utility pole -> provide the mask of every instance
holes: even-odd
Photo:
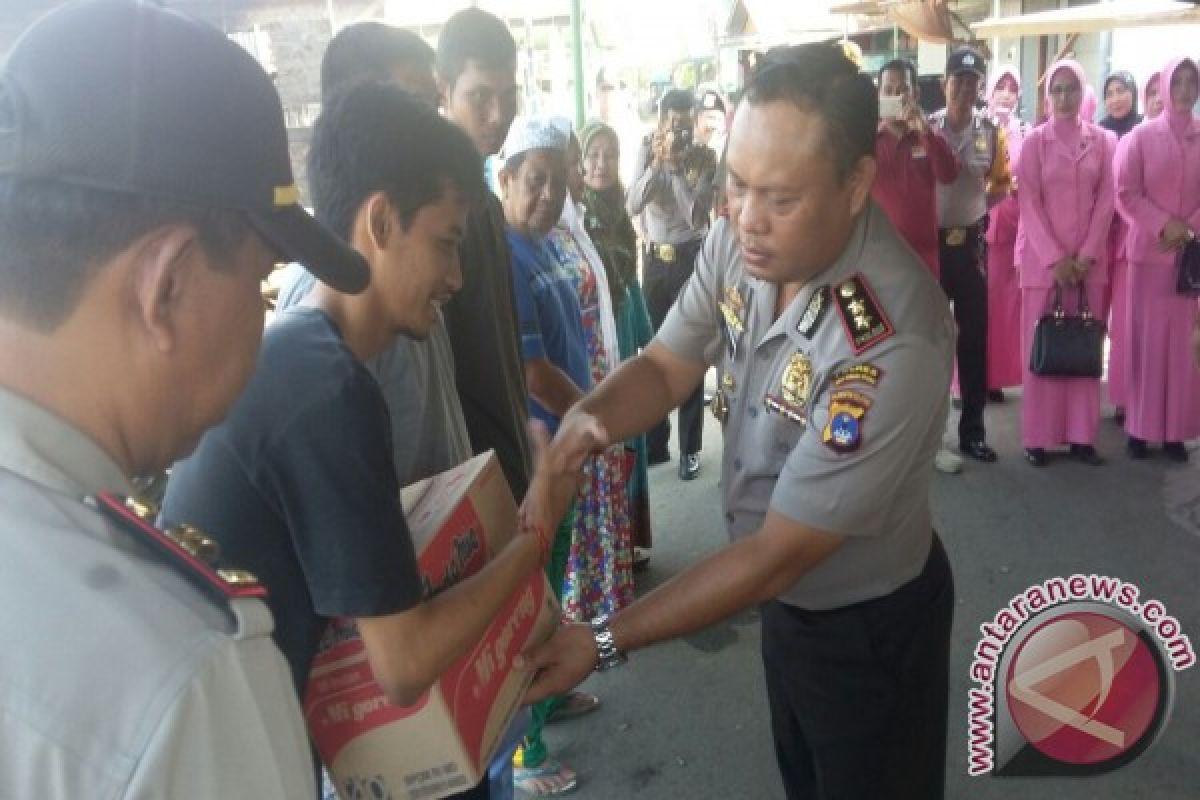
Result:
[[[571,19],[573,62],[575,93],[575,130],[581,130],[585,120],[585,92],[582,38],[581,0],[571,0]]]

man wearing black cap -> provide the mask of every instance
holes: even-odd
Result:
[[[987,62],[973,48],[956,48],[948,57],[945,79],[946,108],[931,116],[931,125],[939,130],[958,158],[962,167],[955,182],[937,185],[937,195],[941,283],[953,305],[954,314],[959,331],[956,354],[962,409],[958,430],[960,451],[981,462],[995,462],[997,453],[987,444],[984,411],[987,399],[987,288],[984,253],[987,211],[1008,193],[1011,183],[1004,132],[975,107]]]
[[[280,257],[306,263],[326,281],[349,292],[363,289],[369,276],[361,259],[307,215],[297,202],[280,103],[269,78],[251,57],[216,30],[158,8],[116,0],[92,0],[57,9],[32,27],[13,47],[0,74],[0,609],[0,634],[6,644],[0,702],[0,797],[301,797],[313,793],[310,753],[285,663],[269,636],[274,624],[254,575],[224,565],[215,544],[195,528],[154,529],[155,509],[128,496],[133,478],[161,469],[193,447],[205,429],[221,419],[253,371],[263,323],[259,283]]]

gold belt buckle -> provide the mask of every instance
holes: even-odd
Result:
[[[660,261],[667,263],[673,263],[676,259],[676,250],[674,244],[661,244],[656,246],[656,254]]]
[[[967,232],[966,228],[957,227],[949,229],[946,234],[945,241],[948,246],[956,247],[965,244]]]

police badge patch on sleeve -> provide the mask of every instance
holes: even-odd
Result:
[[[839,455],[855,451],[861,445],[866,414],[874,402],[862,392],[854,390],[838,390],[833,393],[830,399],[828,420],[822,434],[822,441],[830,449]]]

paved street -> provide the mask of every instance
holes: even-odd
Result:
[[[1200,788],[1200,666],[1175,675],[1177,696],[1164,736],[1137,761],[1111,774],[1087,779],[1025,779],[969,778],[966,773],[966,704],[970,658],[980,634],[978,628],[1024,588],[1054,576],[1096,572],[1139,584],[1144,598],[1159,598],[1200,651],[1200,452],[1188,466],[1169,465],[1162,457],[1135,464],[1124,457],[1122,434],[1109,418],[1103,421],[1099,449],[1110,461],[1099,469],[1061,460],[1040,471],[1025,464],[1019,446],[1019,397],[988,408],[989,438],[1002,457],[996,465],[967,464],[962,475],[935,477],[935,520],[954,566],[958,597],[953,640],[948,798],[1008,798],[1197,800]],[[547,729],[552,750],[582,774],[578,798],[782,798],[773,760],[758,652],[759,634],[756,615],[746,614],[694,636],[633,654],[627,667],[591,678],[586,687],[602,695],[604,706],[592,716]],[[709,416],[701,479],[680,483],[671,465],[651,470],[656,530],[650,570],[640,577],[639,588],[651,588],[724,541],[716,486],[720,456],[719,431]]]

